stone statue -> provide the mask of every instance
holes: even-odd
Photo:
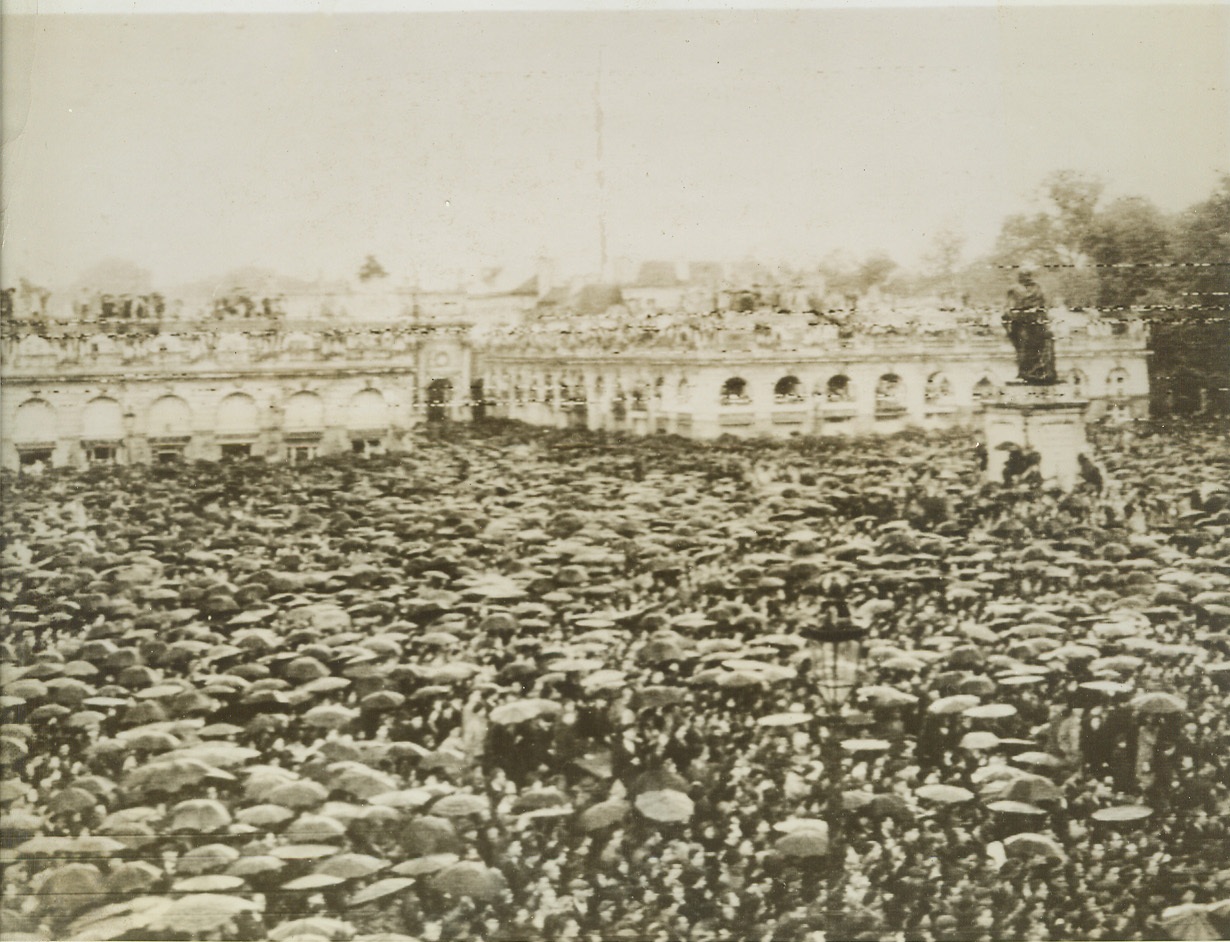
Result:
[[[1021,268],[1018,278],[1019,284],[1008,290],[1008,307],[1003,316],[1003,324],[1014,347],[1018,366],[1018,380],[1031,385],[1048,386],[1058,382],[1055,366],[1054,341],[1044,294],[1036,282],[1031,268]]]

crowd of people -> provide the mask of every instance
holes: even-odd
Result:
[[[494,347],[536,352],[605,353],[624,350],[729,351],[831,349],[835,346],[881,345],[891,340],[965,342],[982,338],[1002,339],[1003,331],[996,316],[990,311],[942,309],[936,304],[915,308],[886,307],[821,313],[805,312],[712,310],[707,312],[661,311],[651,305],[617,305],[598,315],[548,309],[528,313],[519,323],[483,330],[483,341]],[[1103,319],[1094,312],[1055,310],[1050,314],[1057,336],[1065,337],[1079,333],[1097,337],[1144,330],[1141,322]]]
[[[5,639],[0,646],[4,938],[48,939],[795,940],[1214,939],[1230,931],[1230,724],[1230,447],[1223,427],[1094,429],[1096,473],[1069,494],[1034,483],[985,483],[969,433],[911,433],[859,442],[626,439],[492,422],[423,431],[406,453],[275,466],[256,461],[62,470],[3,481]],[[856,685],[840,713],[823,697],[816,627],[865,630]]]

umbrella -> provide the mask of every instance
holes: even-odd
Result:
[[[490,805],[487,799],[476,795],[459,793],[442,797],[430,807],[432,814],[450,818],[455,818],[486,814],[490,811]]]
[[[1046,810],[1035,805],[1023,802],[1011,800],[998,800],[987,803],[988,809],[1003,814],[1030,815],[1047,815]]]
[[[373,874],[390,866],[389,862],[369,855],[357,853],[342,853],[324,860],[317,865],[314,872],[337,877],[347,880],[362,878]]]
[[[347,725],[360,716],[360,711],[335,704],[322,704],[307,711],[303,718],[303,722],[310,726],[328,729],[338,729]]]
[[[785,712],[759,717],[756,721],[758,725],[766,727],[786,727],[806,724],[814,718],[812,714],[803,712]]]
[[[1140,713],[1154,715],[1167,715],[1182,712],[1187,708],[1186,700],[1178,696],[1163,692],[1148,692],[1139,694],[1130,701],[1129,705]]]
[[[281,923],[269,931],[267,937],[272,942],[292,942],[297,939],[318,938],[338,942],[351,939],[355,931],[351,924],[341,920],[323,916],[312,916]]]
[[[315,872],[288,881],[282,884],[281,890],[297,892],[313,891],[336,885],[345,882],[345,878],[339,876]]]
[[[645,791],[636,797],[635,804],[637,810],[647,818],[661,822],[682,822],[690,819],[694,811],[694,803],[685,793],[672,789]]]
[[[211,870],[221,870],[240,856],[239,851],[225,844],[210,844],[197,847],[181,855],[176,862],[176,873],[181,874],[194,874],[207,872]]]
[[[1153,814],[1152,808],[1141,805],[1123,805],[1100,809],[1091,815],[1092,819],[1104,823],[1128,823],[1142,820],[1149,817]]]
[[[950,715],[964,712],[979,705],[980,700],[977,696],[961,694],[940,698],[931,703],[928,709],[929,713],[940,715]]]
[[[394,865],[391,871],[399,875],[411,877],[435,873],[457,862],[460,858],[454,853],[438,853],[410,859]]]
[[[1024,856],[1037,856],[1054,858],[1060,860],[1066,860],[1067,856],[1060,844],[1053,838],[1045,835],[1025,832],[1013,835],[1004,839],[1003,844],[1009,854]]]
[[[109,894],[120,895],[144,892],[164,877],[164,872],[159,868],[146,861],[127,861],[114,868],[106,877],[106,889]]]
[[[858,693],[858,698],[870,701],[874,706],[884,708],[909,706],[917,703],[917,696],[890,686],[878,685],[872,685],[859,688]]]
[[[578,820],[583,830],[588,831],[598,830],[615,824],[623,820],[631,809],[631,805],[627,801],[620,799],[609,799],[592,806],[583,811]]]
[[[1052,782],[1039,776],[1024,773],[1020,776],[1002,783],[996,783],[999,798],[1030,803],[1063,800],[1063,791]]]
[[[817,822],[811,826],[794,830],[775,841],[775,848],[785,856],[802,858],[821,857],[827,854],[829,849],[829,835],[827,826],[822,822]]]
[[[348,905],[353,906],[363,905],[401,892],[414,884],[415,880],[411,877],[392,877],[379,880],[365,887],[349,898]]]
[[[494,708],[489,715],[489,721],[497,725],[517,725],[544,716],[554,716],[560,712],[561,706],[553,701],[537,698],[531,698],[514,701]]]
[[[342,761],[329,766],[329,783],[335,790],[348,793],[357,798],[368,799],[376,795],[396,790],[398,785],[396,779],[389,775],[353,761]]]
[[[1208,904],[1198,904],[1190,903],[1169,907],[1162,912],[1159,918],[1160,924],[1171,938],[1185,942],[1202,942],[1202,940],[1217,940],[1225,937],[1215,929],[1209,919],[1210,909]]]
[[[205,874],[176,880],[171,887],[171,892],[180,893],[224,892],[242,889],[245,884],[245,880],[238,876],[223,874]]]
[[[501,872],[474,861],[461,861],[445,868],[434,875],[431,881],[432,888],[439,892],[478,899],[488,899],[499,895],[507,884]]]
[[[975,798],[974,793],[962,787],[942,784],[933,784],[919,787],[915,792],[918,797],[923,799],[941,804],[950,804],[966,802]]]
[[[267,790],[263,797],[267,803],[292,808],[305,808],[319,806],[328,796],[328,790],[318,783],[310,780],[294,780],[278,784]]]
[[[272,848],[268,855],[283,861],[310,860],[333,856],[340,852],[336,845],[324,844],[289,844]]]
[[[960,741],[959,747],[971,751],[983,751],[996,748],[1001,742],[1000,738],[993,733],[982,731],[976,731],[965,734]]]
[[[1017,715],[1017,708],[1009,704],[993,703],[970,707],[964,711],[963,715],[972,719],[999,719]]]
[[[232,822],[232,818],[228,810],[221,802],[211,799],[191,799],[180,803],[174,807],[170,826],[171,830],[183,830],[207,833],[219,830]]]
[[[234,896],[209,893],[200,893],[185,896],[173,901],[169,906],[160,910],[145,926],[149,928],[179,933],[202,934],[215,931],[230,924],[237,916],[245,912],[255,912],[261,910],[261,905],[254,901]]]

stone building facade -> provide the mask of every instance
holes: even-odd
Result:
[[[298,461],[321,453],[399,448],[414,425],[435,419],[467,420],[480,413],[554,427],[582,427],[635,434],[664,432],[696,437],[889,433],[907,427],[973,423],[988,398],[1016,373],[1008,340],[996,334],[838,335],[813,331],[773,338],[728,331],[685,346],[614,348],[585,340],[530,344],[507,338],[477,346],[464,323],[247,321],[163,323],[152,329],[133,324],[118,333],[96,324],[61,325],[2,340],[1,461],[5,467],[207,459],[249,455],[275,461]],[[1090,329],[1070,333],[1057,342],[1059,371],[1091,402],[1089,418],[1145,416],[1149,393],[1145,335]]]
[[[3,395],[0,399],[4,466],[209,459],[248,455],[273,460],[300,461],[320,453],[396,448],[408,429],[427,417],[468,419],[472,360],[466,328],[462,325],[400,326],[387,324],[286,322],[276,324],[246,321],[233,324],[162,324],[156,332],[115,333],[94,325],[75,325],[3,341]]]
[[[664,432],[696,437],[892,433],[908,426],[929,427],[974,423],[988,400],[1017,374],[1014,353],[1006,338],[989,332],[981,334],[856,335],[845,340],[834,335],[798,345],[777,337],[771,342],[736,343],[724,336],[694,349],[576,347],[563,352],[528,350],[511,343],[482,353],[480,360],[485,393],[493,413],[539,425],[576,426],[637,434]],[[1122,333],[1086,328],[1057,340],[1057,369],[1079,397],[1090,400],[1089,420],[1146,417],[1149,389],[1146,338],[1142,330]]]

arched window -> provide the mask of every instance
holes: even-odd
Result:
[[[192,420],[191,411],[186,401],[176,395],[166,395],[155,401],[150,408],[147,423],[147,434],[154,438],[180,438],[192,435]]]
[[[1127,394],[1127,390],[1128,376],[1127,371],[1121,368],[1115,368],[1108,373],[1107,382],[1107,392],[1109,397],[1116,398],[1124,398]]]
[[[826,397],[829,402],[836,403],[844,403],[852,400],[852,395],[850,382],[847,376],[839,374],[830,378],[826,385]]]
[[[389,426],[389,407],[382,393],[375,389],[368,388],[356,393],[350,400],[347,411],[347,427],[353,431],[373,432],[384,431]]]
[[[951,383],[945,374],[938,372],[933,374],[928,378],[924,394],[927,404],[943,404],[949,402],[952,397],[952,388]]]
[[[57,437],[57,421],[55,409],[45,400],[36,398],[23,402],[16,411],[11,431],[11,440],[18,446],[40,444],[53,444]]]
[[[116,400],[108,397],[99,397],[88,403],[83,411],[82,418],[82,439],[94,441],[117,442],[124,438],[123,415],[120,405]]]
[[[876,383],[875,404],[876,414],[883,416],[890,416],[899,414],[905,411],[904,404],[904,389],[900,377],[895,374],[889,373],[881,376]]]
[[[321,431],[325,424],[325,415],[324,404],[320,397],[314,393],[305,391],[294,394],[287,400],[284,415],[284,429],[288,432],[314,432]]]
[[[1088,382],[1087,378],[1083,372],[1077,369],[1073,369],[1068,375],[1067,380],[1073,388],[1074,393],[1078,396],[1082,395],[1086,390]]]
[[[731,377],[724,382],[721,391],[721,404],[726,405],[745,405],[751,402],[746,394],[747,386],[746,381],[739,377]]]
[[[691,391],[689,380],[685,377],[680,379],[676,392],[677,400],[680,404],[689,403]]]
[[[217,409],[216,431],[220,436],[245,437],[256,437],[260,430],[259,410],[253,398],[243,393],[234,393],[224,398]]]
[[[994,395],[995,385],[989,377],[984,376],[974,386],[972,392],[972,396],[975,402],[984,402],[990,399]]]
[[[803,401],[802,388],[800,381],[796,376],[788,375],[778,380],[774,388],[774,394],[775,402],[779,404],[795,404]]]

